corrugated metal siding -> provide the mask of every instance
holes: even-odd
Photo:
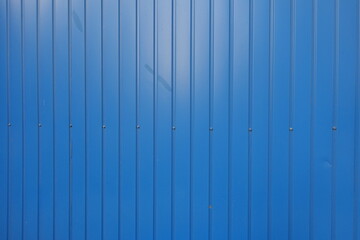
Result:
[[[0,239],[222,239],[343,239],[360,239],[359,158],[360,154],[359,37],[359,0],[136,0],[51,0],[0,0]]]

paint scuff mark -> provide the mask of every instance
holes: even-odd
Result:
[[[79,16],[78,15],[74,10],[73,13],[73,20],[76,27],[80,32],[83,32],[83,28],[82,21],[81,21]]]
[[[159,75],[157,76],[160,84],[163,85],[163,86],[166,90],[171,91],[171,87],[170,84],[161,76]],[[154,72],[152,68],[147,64],[145,65],[145,69],[149,71],[153,76],[154,74]]]

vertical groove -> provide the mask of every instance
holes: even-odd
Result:
[[[153,239],[156,239],[156,235],[157,233],[156,229],[157,219],[157,205],[156,207],[157,200],[156,196],[157,186],[156,187],[157,181],[157,163],[156,165],[157,159],[157,121],[158,99],[158,8],[157,10],[158,4],[157,0],[154,0],[153,7],[154,7],[153,11],[154,17],[153,21],[154,27],[153,36],[154,40],[153,53],[154,54],[153,59],[154,63],[153,88]]]
[[[229,77],[228,100],[228,167],[227,171],[228,177],[228,231],[228,240],[232,239],[232,202],[233,204],[232,197],[232,160],[233,162],[232,155],[232,147],[233,125],[233,118],[232,120],[233,114],[232,115],[233,107],[233,86],[234,76],[233,69],[234,61],[233,57],[234,45],[233,47],[234,41],[234,0],[229,0]]]
[[[190,139],[189,143],[190,155],[190,176],[189,183],[190,181],[189,196],[189,213],[190,211],[189,218],[189,239],[192,239],[192,232],[193,228],[192,225],[193,203],[193,195],[192,197],[193,191],[193,136],[194,113],[195,105],[194,101],[195,87],[195,75],[194,71],[195,67],[195,56],[194,52],[195,46],[195,1],[191,0],[190,3],[191,4],[190,9],[190,66]]]
[[[291,0],[290,5],[290,68],[289,99],[289,128],[293,128],[294,120],[294,99],[295,75],[294,77],[295,71],[295,45],[296,23],[296,0]],[[288,239],[291,240],[293,237],[293,232],[292,234],[293,228],[293,140],[294,136],[292,131],[289,131],[289,151],[288,156],[289,160],[288,173]]]
[[[313,219],[314,205],[313,201],[314,195],[313,197],[314,191],[313,183],[314,177],[314,125],[315,111],[314,107],[315,103],[315,92],[317,76],[317,68],[316,70],[317,64],[317,0],[313,0],[312,19],[312,26],[313,24],[312,33],[312,71],[311,94],[311,99],[310,104],[311,102],[310,131],[310,195],[310,199],[309,230],[309,235],[310,233],[309,239],[312,240],[313,238],[314,224]]]
[[[24,180],[25,172],[24,155],[25,157],[24,150],[25,152],[24,127],[25,123],[24,116],[25,116],[24,111],[24,103],[25,105],[24,96],[24,77],[25,79],[24,70],[24,4],[23,0],[21,0],[21,83],[22,81],[21,86],[22,90],[21,94],[22,94],[21,100],[22,104],[22,124],[21,122],[22,128],[22,179],[22,199],[21,203],[22,205],[21,209],[22,213],[21,234],[21,239],[24,239],[24,225],[25,221],[24,210],[24,198],[25,200],[24,185],[25,181]]]
[[[104,168],[105,164],[104,159],[104,137],[105,133],[104,132],[105,128],[102,128],[101,135],[101,187],[101,239],[105,238],[104,237],[104,230],[103,232],[104,224]],[[104,115],[104,80],[103,59],[103,43],[104,45],[103,36],[103,26],[104,28],[103,21],[103,0],[101,0],[101,10],[100,8],[101,16],[101,52],[100,50],[101,58],[101,88],[101,124],[106,126],[104,120],[105,120]]]
[[[139,70],[139,43],[140,35],[139,24],[140,17],[139,10],[139,6],[140,0],[136,0],[136,94],[136,147],[136,202],[135,213],[136,217],[135,230],[135,240],[139,239],[138,238],[139,213],[139,152],[138,154],[139,148],[139,131],[138,127],[140,126],[139,119],[139,103],[140,99],[139,90],[140,81]]]
[[[10,72],[9,68],[10,62],[9,44],[10,40],[9,33],[10,18],[9,1],[11,0],[7,0],[6,3],[6,40],[7,38],[6,45],[6,56],[7,60],[6,75],[6,81],[7,81],[6,85],[7,91],[7,122],[8,126],[7,131],[7,191],[7,208],[6,212],[7,216],[7,228],[6,226],[7,231],[6,235],[8,240],[10,235],[9,233],[10,223],[10,214],[9,210],[10,202],[10,183],[9,185],[10,179],[10,166],[9,168],[10,160],[10,127],[9,125],[11,120],[10,115],[10,92],[9,94],[10,86],[10,76],[9,78]]]
[[[117,8],[118,16],[118,67],[118,73],[117,71],[118,77],[118,128],[118,139],[119,143],[118,148],[118,178],[118,235],[118,239],[120,239],[121,231],[121,110],[120,112],[121,106],[121,96],[120,98],[121,92],[121,58],[120,56],[121,52],[120,47],[121,49],[120,40],[121,35],[120,14],[120,6],[121,0],[119,0],[118,3],[118,10]]]
[[[11,160],[10,147],[11,129],[10,129],[12,124],[11,121],[11,95],[10,90],[11,92],[10,86],[11,88],[10,63],[10,30],[9,30],[11,22],[10,13],[10,0],[8,0],[7,3],[7,64],[7,89],[8,110],[7,108],[8,116],[8,139],[7,143],[8,147],[7,166],[7,201],[8,205],[7,212],[7,235],[9,240],[10,232],[10,209],[9,211],[11,199],[10,194],[10,164]]]
[[[172,51],[171,67],[172,75],[172,81],[171,85],[172,93],[171,91],[172,97],[171,101],[172,113],[172,118],[171,120],[173,129],[176,125],[176,71],[176,0],[172,0],[172,47],[171,45]],[[174,238],[174,228],[175,216],[174,212],[175,200],[174,196],[175,186],[175,133],[174,128],[172,132],[171,155],[171,210],[171,240],[175,239]]]
[[[358,223],[359,205],[358,207],[359,201],[359,148],[358,150],[359,142],[359,98],[360,100],[359,93],[359,89],[360,85],[359,81],[360,77],[360,45],[359,41],[360,25],[360,2],[358,0],[358,8],[357,15],[358,13],[357,31],[358,35],[357,44],[357,66],[358,64],[357,75],[358,77],[355,83],[355,135],[354,143],[355,141],[354,166],[354,195],[355,193],[354,202],[354,211],[353,222],[354,226],[353,239],[356,240],[358,239]]]
[[[69,144],[69,161],[68,165],[69,169],[69,184],[68,182],[69,196],[69,236],[68,236],[70,240],[72,239],[72,172],[73,174],[72,163],[73,159],[72,154],[72,129],[70,124],[72,124],[72,105],[71,107],[72,99],[72,45],[72,25],[71,20],[72,0],[68,0],[68,20],[67,18],[68,24],[68,82],[68,102],[69,120],[68,124],[69,128],[69,136],[68,134],[69,140],[68,138]]]
[[[56,113],[55,106],[56,106],[55,102],[56,98],[55,95],[56,91],[55,90],[56,86],[55,71],[55,21],[55,8],[56,0],[52,0],[52,34],[52,53],[51,51],[52,57],[52,108],[52,112],[53,116],[52,121],[53,119],[52,128],[52,135],[53,139],[52,154],[53,154],[52,158],[52,169],[53,176],[52,183],[53,187],[52,191],[52,200],[53,204],[52,208],[53,216],[52,228],[53,239],[55,239],[56,223],[55,225],[56,217],[56,203],[55,199],[56,187],[55,183],[56,175],[55,165],[56,161],[56,147],[55,149],[56,143],[56,133],[55,129],[56,123],[56,118],[55,120]]]
[[[214,68],[214,0],[210,0],[210,47],[209,51],[210,57],[209,61],[210,66],[209,71],[210,71],[209,102],[209,125],[210,129],[209,130],[213,128],[213,102]],[[209,131],[209,224],[208,222],[209,227],[208,232],[209,230],[209,240],[213,239],[212,238],[212,174],[213,170],[212,157],[212,150],[213,140],[211,131]]]
[[[249,73],[248,106],[248,124],[249,130],[253,129],[252,128],[252,107],[253,85],[253,0],[249,0]],[[252,225],[252,133],[248,130],[248,239],[251,240],[252,238],[252,231],[251,233]]]
[[[88,237],[88,225],[87,215],[88,204],[87,200],[88,192],[87,187],[88,189],[88,181],[87,183],[88,175],[88,153],[87,149],[88,149],[87,143],[88,145],[87,132],[87,124],[88,126],[87,119],[87,111],[88,113],[87,106],[87,87],[88,89],[87,82],[87,7],[86,0],[82,0],[84,1],[84,75],[85,81],[84,85],[85,115],[84,121],[85,126],[85,130],[84,134],[85,140],[85,188],[85,204],[84,209],[85,214],[84,218],[85,222],[85,239],[89,238]]]
[[[40,121],[40,96],[39,92],[40,88],[39,79],[39,11],[39,1],[41,0],[36,0],[36,89],[37,91],[36,96],[37,112],[37,116],[38,124]],[[38,158],[37,167],[37,238],[38,240],[40,236],[39,231],[40,233],[40,221],[39,217],[40,213],[40,164],[41,159],[40,152],[40,145],[41,141],[40,134],[40,128],[37,128],[37,154]]]
[[[332,125],[335,126],[337,125],[337,105],[338,101],[337,96],[339,65],[339,11],[338,13],[339,5],[338,0],[335,0],[334,8],[335,13],[335,17],[334,21],[335,25],[334,40],[334,60],[333,65],[334,63],[333,74],[333,89],[332,118]],[[331,239],[336,239],[336,164],[336,131],[332,131],[332,146],[331,159],[332,163],[331,174]]]
[[[275,52],[274,54],[275,42],[275,10],[274,5],[275,0],[269,0],[270,7],[269,20],[269,73],[268,71],[269,77],[268,104],[268,147],[268,151],[267,155],[268,159],[268,184],[267,189],[268,187],[267,206],[267,238],[272,240],[272,180],[271,176],[272,170],[272,145],[273,123],[273,103],[274,105],[273,96],[274,72]]]

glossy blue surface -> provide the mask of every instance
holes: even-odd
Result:
[[[322,239],[360,240],[360,95],[359,0],[90,0],[0,0],[0,240],[64,239],[183,240],[265,239],[286,240]]]

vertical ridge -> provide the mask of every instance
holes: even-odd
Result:
[[[11,0],[7,0],[6,3],[6,40],[7,38],[6,45],[6,53],[7,63],[6,72],[7,101],[7,122],[8,126],[7,131],[7,213],[6,211],[7,217],[7,238],[9,238],[9,230],[10,226],[9,222],[10,216],[9,208],[10,202],[9,188],[10,184],[9,185],[10,178],[9,174],[10,170],[9,166],[10,160],[10,129],[9,129],[11,125],[10,110],[11,105],[10,104],[10,96],[9,92],[10,88],[10,82],[9,77],[10,73],[9,66],[10,59],[9,42],[10,41],[9,36],[10,15],[9,10],[9,1]]]
[[[212,148],[213,142],[211,130],[213,127],[213,102],[214,68],[214,0],[210,0],[210,40],[210,50],[209,48],[210,56],[209,62],[210,64],[210,74],[209,101],[209,224],[208,222],[209,228],[209,239],[211,240],[212,238],[211,233],[212,235],[212,170],[213,166],[212,161]]]
[[[37,87],[36,85],[37,93],[36,97],[37,105],[37,118],[38,124],[40,121],[40,97],[39,92],[40,88],[39,77],[39,1],[41,0],[36,0],[36,81]],[[37,239],[39,239],[40,233],[39,235],[40,229],[40,216],[39,218],[40,212],[40,196],[39,198],[40,192],[40,163],[41,159],[40,150],[40,142],[41,144],[40,138],[41,138],[40,134],[40,130],[41,129],[37,128],[37,137],[38,135],[37,144],[37,154],[38,158],[37,169]]]
[[[103,28],[104,26],[103,21],[104,23],[103,16],[104,12],[103,11],[103,0],[101,0],[101,7],[100,11],[101,19],[101,49],[100,53],[101,57],[101,87],[101,122],[103,125],[101,135],[101,239],[105,238],[104,237],[104,230],[103,232],[104,226],[104,169],[105,165],[104,156],[104,127],[106,126],[104,120],[104,76],[103,63],[104,59],[103,55],[103,47],[104,43],[103,38]]]
[[[88,178],[88,162],[87,164],[88,157],[88,153],[87,149],[88,149],[87,143],[88,145],[87,132],[87,87],[88,89],[87,82],[87,11],[86,6],[87,8],[86,0],[84,0],[84,69],[85,87],[84,85],[85,109],[85,138],[85,217],[85,239],[89,238],[88,237],[88,222],[87,218],[88,202],[87,204],[88,190],[87,191],[88,185],[87,180]]]
[[[139,123],[139,103],[140,99],[139,92],[139,87],[140,81],[139,83],[140,78],[139,73],[139,41],[140,37],[139,24],[140,17],[139,12],[139,1],[141,0],[136,0],[136,94],[135,92],[136,98],[136,151],[136,202],[135,213],[136,217],[135,232],[135,240],[139,239],[138,238],[139,213],[139,152],[138,154],[139,148],[139,131],[138,131],[140,126]]]
[[[119,163],[118,172],[118,239],[120,239],[121,231],[121,179],[121,110],[120,112],[121,104],[121,100],[120,96],[121,92],[121,56],[120,58],[121,50],[121,43],[120,45],[121,39],[121,35],[120,14],[120,6],[121,0],[119,0],[118,3],[118,7],[117,11],[118,15],[118,74],[118,82],[119,80],[118,87],[118,95],[119,93],[118,100],[118,107],[119,105],[118,114],[118,120],[119,118],[118,127],[118,137],[119,141],[118,150],[118,159]]]
[[[359,81],[360,77],[360,44],[359,40],[360,26],[360,3],[358,0],[358,9],[357,11],[358,15],[357,30],[358,34],[357,45],[357,61],[358,69],[357,74],[358,78],[356,82],[355,89],[355,125],[355,137],[354,142],[355,140],[354,169],[354,191],[355,195],[354,202],[354,211],[353,222],[354,226],[353,239],[357,240],[359,236],[358,229],[359,223],[358,225],[359,218],[358,214],[359,214],[359,162],[359,148],[358,150],[359,142],[359,105],[360,107],[359,99],[360,101],[359,93],[359,89],[360,85]]]
[[[25,147],[24,146],[25,141],[24,138],[24,115],[25,117],[24,110],[24,103],[25,105],[24,98],[24,77],[25,79],[24,72],[24,5],[23,0],[21,0],[21,82],[22,100],[21,98],[22,106],[22,123],[21,121],[22,129],[22,150],[21,148],[22,154],[22,199],[21,203],[22,205],[21,209],[22,213],[21,212],[22,217],[21,230],[21,237],[23,240],[24,236],[24,225],[25,221],[24,212],[24,198],[25,200],[24,185],[25,181],[24,180],[25,173],[24,154]]]
[[[69,193],[69,236],[68,236],[70,240],[72,239],[72,172],[73,174],[72,165],[72,129],[72,105],[71,107],[72,100],[72,96],[71,98],[72,92],[72,25],[71,20],[72,0],[68,0],[68,20],[67,18],[68,24],[68,70],[69,68],[68,75],[68,82],[69,80],[68,89],[69,94],[68,98],[69,120],[69,140],[69,166],[68,164],[69,170],[69,187],[68,185]]]
[[[289,130],[294,127],[294,92],[295,82],[294,84],[295,78],[294,76],[295,72],[295,39],[296,29],[295,31],[296,25],[296,0],[291,0],[290,7],[290,42],[291,40],[290,47],[290,73],[289,96],[289,102],[290,100],[289,109]],[[291,240],[293,237],[293,195],[293,131],[289,131],[289,154],[288,185],[288,228],[288,239]]]
[[[270,0],[269,27],[270,31],[269,38],[269,48],[270,52],[269,57],[269,85],[268,96],[269,94],[268,103],[268,107],[269,111],[268,116],[268,129],[269,133],[268,136],[268,167],[268,181],[267,212],[268,212],[267,217],[267,235],[268,239],[272,239],[272,197],[272,179],[271,175],[272,171],[272,145],[273,123],[272,119],[273,117],[273,99],[274,63],[275,59],[274,58],[274,42],[275,34],[274,29],[275,15],[274,0]]]
[[[335,16],[334,23],[335,21],[334,42],[334,59],[333,80],[332,78],[333,84],[333,89],[332,118],[332,126],[337,126],[337,112],[338,96],[337,92],[338,84],[339,62],[339,5],[338,0],[335,0]],[[331,159],[332,163],[331,174],[331,238],[336,240],[336,131],[332,131],[332,144]]]
[[[232,131],[233,121],[232,117],[233,105],[233,88],[234,74],[233,70],[234,66],[234,58],[233,54],[234,46],[233,47],[234,41],[234,0],[229,0],[229,64],[229,84],[228,95],[229,93],[228,100],[228,126],[229,124],[228,133],[228,173],[227,171],[228,177],[228,240],[232,239],[231,229],[232,223],[232,183],[232,163],[233,159],[232,158],[232,135],[233,137]]]
[[[310,136],[310,213],[309,226],[310,232],[309,230],[310,237],[309,235],[310,240],[314,239],[313,238],[313,216],[314,206],[313,199],[314,189],[313,185],[314,171],[314,132],[314,120],[315,114],[314,103],[315,99],[316,77],[317,72],[316,68],[317,62],[317,0],[313,0],[312,19],[312,23],[313,27],[312,32],[312,71],[311,94],[311,103]]]
[[[171,240],[175,239],[174,238],[174,224],[175,220],[174,211],[175,200],[174,196],[175,186],[175,180],[174,182],[176,172],[175,171],[175,132],[174,132],[176,125],[176,108],[175,110],[176,104],[176,49],[176,4],[175,6],[176,0],[172,0],[172,47],[171,45],[172,51],[171,69],[172,73],[171,92],[172,97],[171,101],[172,115],[171,119],[173,131],[172,130],[171,157],[171,212]],[[190,238],[191,240],[191,235]]]
[[[195,64],[195,50],[194,52],[195,44],[195,0],[190,0],[190,7],[190,147],[189,145],[190,153],[190,164],[189,195],[189,212],[190,210],[189,219],[189,230],[190,228],[189,235],[190,233],[189,239],[192,239],[192,221],[193,205],[192,201],[193,197],[193,142],[193,137],[194,111],[195,107],[194,105],[195,83],[195,76],[194,72]]]
[[[55,164],[56,160],[56,149],[55,147],[56,143],[55,138],[56,140],[56,133],[55,128],[56,122],[55,117],[56,113],[55,108],[55,98],[56,100],[55,93],[56,84],[55,73],[55,20],[55,8],[56,0],[52,0],[52,5],[51,9],[52,13],[51,16],[52,20],[52,35],[51,39],[52,43],[52,51],[51,55],[52,59],[52,71],[51,69],[52,75],[52,133],[53,143],[52,150],[53,148],[52,155],[53,153],[52,159],[53,163],[52,164],[52,173],[53,171],[52,178],[53,176],[52,183],[53,188],[52,191],[52,208],[53,208],[52,212],[53,212],[52,216],[53,218],[52,222],[53,226],[52,227],[52,231],[53,239],[55,239],[56,233],[56,214],[55,205],[56,203],[55,198],[56,186],[55,182],[56,176]]]
[[[157,233],[156,229],[157,219],[157,207],[156,209],[157,198],[156,193],[157,189],[156,185],[157,177],[157,163],[156,165],[157,159],[157,121],[158,99],[158,15],[158,4],[157,0],[154,0],[153,11],[154,36],[153,57],[154,64],[153,87],[153,239],[156,239],[156,235]]]
[[[252,234],[251,230],[252,226],[252,189],[252,133],[251,135],[252,129],[252,107],[253,85],[253,0],[249,0],[249,37],[249,90],[248,109],[249,113],[248,120],[248,148],[248,239],[251,240],[252,238]]]

